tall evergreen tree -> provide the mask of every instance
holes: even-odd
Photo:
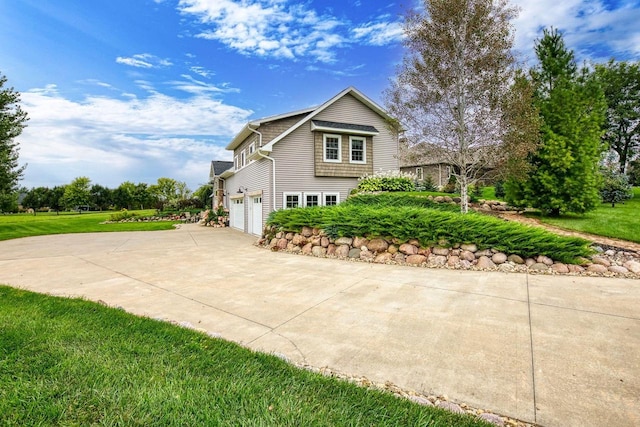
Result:
[[[536,43],[535,50],[540,64],[530,72],[535,89],[534,101],[540,113],[541,122],[541,145],[529,159],[531,171],[526,180],[512,180],[507,183],[507,199],[514,204],[534,207],[554,217],[563,212],[583,213],[596,207],[600,201],[599,194],[600,177],[598,166],[603,149],[602,137],[606,106],[603,92],[596,80],[591,77],[586,69],[579,70],[572,51],[568,50],[560,33],[556,29],[545,30],[542,38]]]
[[[595,66],[595,77],[603,88],[608,107],[606,116],[604,141],[608,143],[610,149],[617,154],[619,168],[619,172],[625,174],[628,164],[640,150],[640,63],[626,62],[616,62],[612,60],[606,64],[600,64]]]
[[[7,81],[6,77],[0,73],[0,212],[15,201],[18,184],[24,172],[25,166],[19,166],[19,147],[18,143],[15,139],[19,136],[26,125],[28,118],[26,112],[22,110],[19,104],[20,100],[20,94],[11,87],[7,88],[4,87]]]

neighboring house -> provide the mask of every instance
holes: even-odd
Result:
[[[402,173],[410,173],[414,175],[417,182],[420,183],[431,177],[431,182],[437,187],[444,187],[448,182],[452,172],[452,168],[448,163],[439,161],[434,161],[432,162],[424,162],[420,164],[408,166],[401,166],[400,169]]]
[[[398,141],[396,132],[390,129],[391,117],[379,106],[355,88],[349,87],[320,106],[289,113],[251,121],[236,135],[226,148],[233,151],[233,161],[230,168],[220,174],[216,167],[211,181],[218,180],[218,189],[223,189],[225,206],[230,209],[230,226],[252,234],[261,235],[267,215],[274,210],[306,206],[324,206],[338,204],[347,198],[351,190],[357,186],[359,177],[379,171],[398,170]]]
[[[234,163],[230,161],[212,161],[210,167],[209,182],[212,186],[213,191],[212,194],[212,208],[216,210],[218,206],[223,205],[224,207],[224,180],[220,178],[220,174],[229,169],[233,167]]]

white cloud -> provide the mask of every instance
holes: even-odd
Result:
[[[141,54],[136,54],[129,57],[117,57],[115,62],[122,64],[138,68],[152,68],[167,67],[173,65],[172,62],[167,59],[163,59],[147,53]]]
[[[402,40],[404,36],[403,26],[401,22],[390,22],[386,20],[381,20],[379,21],[366,23],[354,28],[352,31],[354,37],[358,40],[360,40],[366,44],[376,46],[381,46],[386,45],[394,41],[398,42]]]
[[[233,88],[228,84],[223,84],[219,86],[198,80],[187,74],[180,75],[184,80],[175,80],[168,83],[175,88],[191,94],[201,95],[209,93],[222,93],[239,92],[239,89]]]
[[[344,19],[339,19],[327,13],[320,14],[303,3],[290,4],[287,0],[180,0],[178,9],[182,14],[197,16],[205,29],[195,37],[218,41],[243,54],[289,59],[308,57],[321,62],[336,62],[336,48],[351,46],[354,42],[372,45],[384,45],[397,42],[402,32],[401,25],[387,16],[378,18],[375,22],[358,25]],[[353,33],[348,29],[357,25]]]
[[[575,51],[578,60],[590,59],[596,61],[607,60],[612,53],[617,59],[636,59],[640,52],[640,25],[640,11],[636,1],[623,1],[616,7],[606,6],[610,3],[602,0],[538,0],[534,2],[523,0],[514,0],[514,4],[518,5],[521,9],[520,15],[514,23],[516,28],[516,47],[523,55],[526,62],[536,61],[533,50],[534,42],[541,37],[543,28],[553,27],[563,32],[566,45]]]
[[[143,99],[129,97],[124,99],[101,97],[87,97],[81,101],[70,100],[62,96],[53,84],[41,89],[34,89],[22,93],[22,103],[30,118],[29,125],[20,137],[21,161],[28,163],[23,184],[27,186],[53,186],[67,183],[77,176],[89,176],[94,183],[114,187],[126,180],[153,183],[158,177],[165,176],[186,181],[191,188],[206,180],[210,160],[231,158],[224,148],[228,141],[245,123],[253,112],[229,105],[205,95],[196,95],[188,99],[178,99],[157,93]]]

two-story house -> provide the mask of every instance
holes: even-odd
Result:
[[[320,106],[251,121],[236,135],[226,148],[233,151],[233,166],[209,179],[216,182],[224,197],[224,203],[230,212],[230,226],[252,234],[261,235],[267,215],[272,211],[285,208],[335,205],[346,199],[350,191],[357,186],[359,177],[379,171],[398,170],[398,137],[391,124],[393,120],[382,108],[355,88],[351,87],[344,90]]]

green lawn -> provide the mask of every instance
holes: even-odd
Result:
[[[0,215],[0,241],[22,237],[53,234],[94,232],[131,231],[170,230],[173,226],[173,222],[128,223],[100,224],[108,219],[113,212],[92,212],[88,213],[62,212],[58,215],[54,213],[39,213],[35,216],[31,214],[18,214]],[[155,214],[155,210],[147,210],[145,211],[134,211],[142,216]]]
[[[0,285],[0,426],[48,425],[209,426],[489,426],[475,418],[454,414],[437,408],[418,405],[385,392],[365,389],[349,383],[299,369],[274,356],[253,352],[235,344],[163,322],[136,316],[88,301],[47,296]]]
[[[640,243],[640,187],[633,188],[634,196],[631,200],[626,201],[613,207],[609,204],[602,204],[595,210],[582,215],[577,215],[567,214],[557,218],[543,217],[537,216],[542,222],[554,225],[566,229],[573,230]]]

